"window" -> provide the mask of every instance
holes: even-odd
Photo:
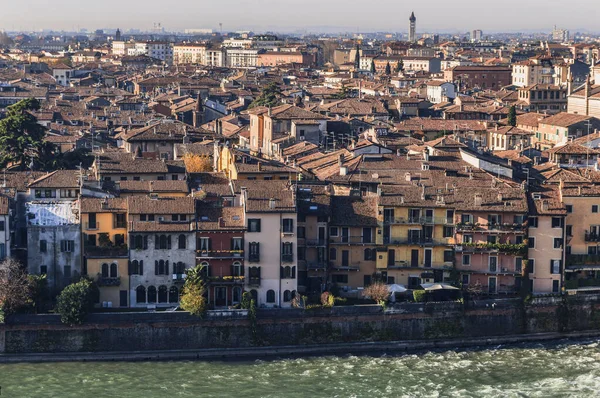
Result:
[[[331,275],[331,281],[332,283],[336,283],[347,284],[348,282],[348,275],[340,274],[333,274],[335,275]]]
[[[349,228],[345,227],[342,227],[341,232],[341,242],[346,243],[350,242],[349,241]]]
[[[560,281],[556,280],[553,280],[552,283],[552,292],[554,293],[558,293],[560,289],[559,290],[560,285]]]
[[[252,262],[259,262],[260,260],[260,253],[259,248],[260,250],[259,243],[257,242],[250,242],[249,245],[249,261]]]
[[[469,285],[470,281],[470,275],[468,274],[463,274],[462,277],[462,284],[465,285]]]
[[[491,272],[497,272],[498,261],[498,257],[494,256],[490,256],[488,260],[489,270]]]
[[[532,228],[537,228],[538,226],[538,218],[536,217],[529,217],[529,227]]]
[[[178,248],[181,249],[186,249],[187,243],[187,239],[185,235],[184,234],[180,234],[178,238]]]
[[[45,240],[40,240],[40,249],[39,249],[41,253],[46,253],[47,251],[47,241]]]
[[[552,217],[552,228],[561,228],[562,226],[562,219],[559,217]]]
[[[588,255],[597,255],[598,253],[598,247],[596,246],[589,246],[588,249]]]
[[[462,243],[472,243],[473,241],[473,235],[463,235],[463,238]]]
[[[164,250],[172,249],[171,248],[171,236],[163,235],[156,235],[155,238],[155,249]]]
[[[303,227],[298,226],[300,227],[297,227],[297,237],[300,239],[304,239],[305,237],[305,227],[301,226]]]
[[[259,219],[248,219],[248,232],[261,232],[261,220]]]
[[[275,291],[273,290],[268,290],[266,294],[266,302],[269,303],[275,303]]]
[[[47,266],[45,265],[41,265],[40,268],[40,274],[42,275],[46,275],[47,273]]]
[[[444,226],[443,229],[443,238],[452,238],[454,235],[454,228],[452,227]]]
[[[445,250],[444,253],[444,262],[453,262],[454,260],[454,252],[451,250]]]
[[[471,264],[471,255],[469,254],[463,254],[462,259],[462,265],[465,266],[470,266]]]
[[[598,213],[598,205],[592,205],[592,213]]]
[[[550,260],[551,274],[561,274],[561,265],[562,260],[558,260],[554,259],[556,260]]]
[[[338,227],[330,227],[330,236],[333,237],[337,237],[339,236],[339,232]]]
[[[519,245],[523,244],[524,238],[523,236],[519,235],[515,237],[515,244]]]
[[[286,233],[293,233],[294,229],[294,220],[289,218],[287,218],[282,220],[283,226],[282,224],[283,232]]]
[[[372,229],[370,228],[363,228],[362,237],[362,243],[372,243]]]
[[[563,239],[561,238],[554,238],[554,248],[557,249],[562,249],[563,243]]]
[[[140,221],[147,221],[147,217],[146,214],[140,214]]]
[[[211,246],[211,242],[210,238],[206,237],[200,237],[198,243],[198,250],[203,252],[207,252],[209,251]]]
[[[154,286],[150,286],[147,290],[147,302],[150,303],[156,303],[157,299],[157,291],[155,287]]]
[[[529,274],[534,274],[535,270],[535,260],[533,259],[529,259],[527,265],[527,270]]]
[[[487,238],[487,243],[494,244],[498,243],[498,236],[494,235],[488,235]]]
[[[528,248],[534,249],[535,247],[535,237],[529,237],[528,242]]]
[[[364,251],[364,261],[372,261],[376,260],[376,251],[375,249],[365,248]]]
[[[73,252],[74,250],[74,241],[72,240],[61,240],[61,252]]]
[[[329,252],[329,256],[330,260],[334,261],[337,260],[337,249],[335,248],[330,248]]]
[[[108,278],[109,276],[109,268],[108,264],[104,263],[101,266],[101,274],[102,278]]]
[[[566,209],[567,213],[572,213],[573,211],[573,205],[566,205]]]
[[[113,278],[117,278],[118,274],[118,266],[116,263],[112,263],[110,266],[110,277]]]
[[[520,273],[522,272],[522,265],[523,259],[520,257],[516,257],[515,260],[515,272]]]
[[[155,275],[168,275],[169,273],[169,261],[167,260],[155,260]]]
[[[461,223],[464,224],[471,224],[472,222],[472,215],[468,214],[462,214],[461,217]]]
[[[143,275],[143,260],[140,260],[138,263],[138,260],[132,260],[130,264],[130,274],[133,275]]]
[[[146,290],[144,286],[138,286],[136,289],[136,303],[140,304],[142,303],[146,303]]]
[[[0,221],[0,231],[5,231],[5,221]]]
[[[294,260],[293,257],[293,243],[289,242],[285,242],[283,243],[282,244],[282,261],[288,262],[292,262]]]

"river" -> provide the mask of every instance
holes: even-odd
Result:
[[[0,365],[1,398],[26,397],[133,397],[137,398],[174,397],[433,397],[600,397],[600,347],[597,340],[576,342],[563,342],[535,345],[519,345],[461,351],[445,351],[395,356],[379,355],[270,360],[245,362],[129,362],[16,364]]]

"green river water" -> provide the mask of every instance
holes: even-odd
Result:
[[[600,397],[600,347],[597,341],[582,341],[537,345],[519,345],[478,350],[429,352],[412,355],[391,356],[383,355],[334,357],[329,356],[298,359],[261,360],[246,362],[131,362],[20,364],[0,365],[0,398],[25,397],[129,397],[142,398],[165,397],[458,397]]]

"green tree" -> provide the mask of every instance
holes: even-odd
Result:
[[[33,291],[33,287],[22,265],[18,261],[8,258],[0,262],[0,311],[6,316],[17,312],[25,308],[30,305]]]
[[[386,75],[391,75],[391,66],[389,62],[389,60],[386,65],[385,72]]]
[[[92,310],[97,292],[97,288],[91,280],[87,279],[81,279],[80,281],[68,285],[60,294],[57,299],[56,312],[60,314],[62,322],[69,325],[82,324],[90,311]]]
[[[374,60],[372,60],[370,68],[370,72],[373,74],[377,73],[376,72],[376,68],[375,65]]]
[[[29,98],[12,105],[7,108],[7,115],[4,119],[0,120],[0,166],[5,167],[10,164],[17,165],[23,170],[30,166],[39,165],[50,148],[43,140],[45,134],[44,127],[37,123],[37,119],[29,112],[40,109],[40,102],[34,98]]]
[[[402,72],[404,68],[403,60],[401,59],[399,59],[395,66],[394,70],[396,74],[397,73]]]
[[[279,99],[281,92],[279,85],[275,82],[271,82],[263,88],[260,95],[249,105],[249,109],[259,106],[273,107],[279,104]]]
[[[203,266],[199,265],[186,271],[187,274],[185,283],[182,289],[180,300],[180,307],[185,310],[196,316],[202,316],[206,310],[206,301],[204,295],[205,292],[204,279],[202,272]]]
[[[517,123],[517,117],[516,108],[514,105],[510,107],[508,114],[508,125],[514,127],[516,127]]]
[[[354,68],[355,70],[359,70],[360,68],[360,49],[358,43],[356,46],[356,52],[354,62]]]

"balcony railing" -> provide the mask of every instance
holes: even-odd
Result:
[[[100,257],[104,258],[123,257],[128,257],[129,254],[127,245],[123,245],[119,246],[109,246],[105,247],[99,246],[84,246],[84,252],[87,257]]]
[[[567,266],[582,265],[600,265],[600,255],[567,255],[566,262]]]
[[[313,247],[326,246],[326,240],[324,239],[305,239],[305,246],[309,247]]]
[[[120,286],[121,282],[120,277],[105,277],[99,276],[96,282],[98,286],[103,287],[113,287]]]
[[[251,286],[260,286],[261,282],[261,278],[259,277],[249,277],[248,280],[248,285]]]
[[[186,278],[186,274],[172,274],[172,277],[173,283],[178,284],[182,284],[184,283]]]
[[[454,225],[454,218],[438,217],[424,217],[413,217],[403,218],[405,217],[392,218],[388,217],[384,218],[384,224],[387,225],[418,224],[425,224],[448,225]]]
[[[243,285],[245,280],[245,276],[212,276],[208,278],[208,281],[212,283],[223,284],[239,284]]]
[[[293,262],[294,260],[294,255],[290,253],[286,254],[282,254],[281,256],[281,260],[284,262]]]
[[[113,225],[114,227],[114,229],[126,229],[127,227],[127,222],[125,221],[121,221],[119,222],[115,221]]]
[[[525,255],[527,252],[527,244],[513,244],[491,243],[464,243],[455,245],[455,252],[472,252],[476,253],[493,252],[497,252],[515,255]]]
[[[600,242],[600,234],[596,233],[585,232],[585,241],[588,242]]]
[[[371,244],[375,243],[373,235],[372,237],[371,237],[367,240],[362,237],[363,236],[343,236],[340,238],[331,238],[330,241],[331,244]]]
[[[260,262],[260,255],[256,253],[250,253],[248,257],[249,262]]]
[[[573,279],[565,281],[565,289],[570,290],[578,289],[582,288],[599,287],[600,289],[600,279],[592,278],[588,279],[583,278],[579,279]]]
[[[502,224],[498,223],[485,224],[471,223],[460,223],[456,225],[457,231],[472,232],[513,232],[517,233],[520,232],[524,232],[527,227],[527,224],[523,224],[513,223],[514,224],[506,223]]]
[[[391,245],[409,245],[432,246],[445,246],[453,244],[443,240],[437,240],[433,238],[429,237],[422,237],[394,238],[384,237],[384,244]]]
[[[312,270],[326,270],[328,267],[328,265],[326,261],[319,261],[317,262],[308,262],[307,265],[307,269]]]
[[[244,250],[197,250],[197,257],[200,258],[244,258]]]

